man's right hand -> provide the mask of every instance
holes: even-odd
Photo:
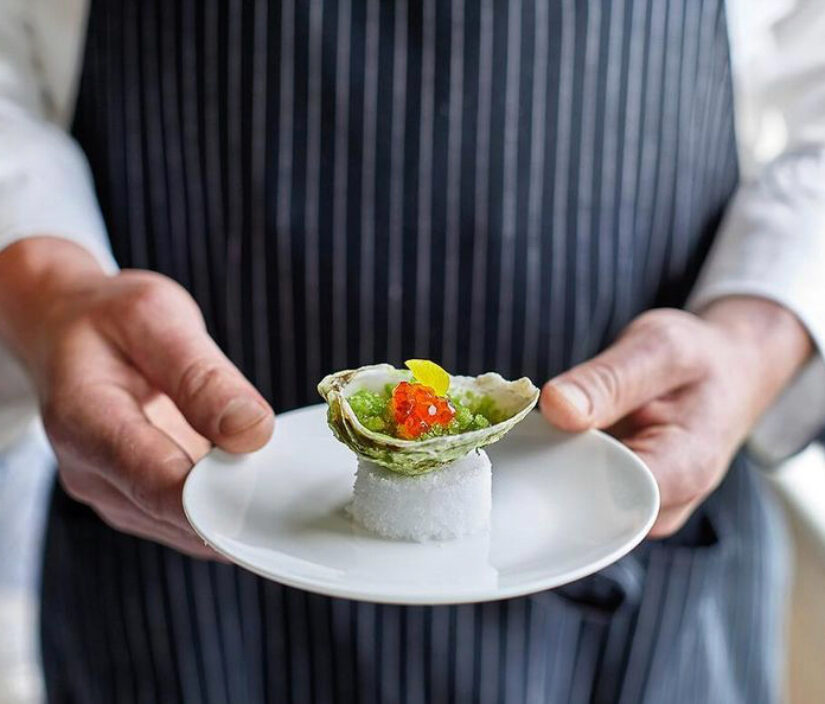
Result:
[[[121,531],[144,537],[200,557],[216,557],[191,530],[181,507],[182,485],[191,466],[213,443],[230,452],[248,452],[262,447],[273,433],[274,415],[266,401],[228,360],[207,333],[198,306],[184,289],[165,276],[143,271],[127,271],[108,277],[85,250],[63,239],[40,237],[15,243],[0,252],[0,334],[26,365],[39,394],[44,424],[58,460],[60,481],[71,496],[91,506],[106,522]]]

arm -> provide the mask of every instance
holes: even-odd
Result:
[[[790,46],[781,46],[771,59],[777,66],[772,93],[785,112],[789,138],[784,151],[743,185],[731,205],[688,307],[693,311],[653,310],[636,319],[610,349],[548,382],[542,391],[541,409],[550,422],[573,432],[592,427],[607,428],[644,459],[658,480],[663,506],[651,534],[659,537],[674,533],[723,478],[732,457],[756,426],[760,431],[753,440],[764,456],[774,458],[807,442],[825,422],[825,263],[825,63],[820,47],[825,25],[825,10],[810,0],[797,0],[795,17],[788,16],[776,29]],[[750,83],[767,73],[758,65]],[[766,426],[782,432],[764,433]]]
[[[594,427],[607,429],[643,458],[656,477],[662,501],[659,517],[650,534],[659,538],[675,532],[724,477],[731,459],[758,418],[811,354],[810,338],[794,315],[773,302],[753,297],[727,297],[710,304],[699,316],[677,310],[659,309],[644,314],[631,323],[615,344],[603,353],[548,382],[542,390],[541,408],[548,421],[563,429],[576,432]]]
[[[53,3],[32,2],[28,0],[0,0],[0,250],[18,239],[45,232],[75,241],[93,254],[108,272],[117,269],[110,253],[103,223],[95,201],[93,187],[83,155],[61,127],[69,112],[68,102],[83,21],[82,0],[67,0],[58,10]],[[0,344],[0,448],[10,445],[27,427],[36,410],[30,386],[20,367]],[[50,52],[38,51],[37,30],[49,35],[41,36]],[[61,66],[63,73],[59,78],[45,70],[45,66]],[[39,19],[34,15],[36,10],[49,16]]]
[[[272,435],[273,414],[266,402],[220,351],[208,335],[195,302],[181,287],[161,275],[134,271],[116,273],[85,161],[77,146],[50,117],[48,91],[31,59],[36,28],[29,10],[43,5],[25,0],[0,0],[0,339],[24,365],[38,397],[44,425],[57,457],[60,481],[72,496],[89,505],[112,526],[206,558],[215,556],[193,533],[182,511],[181,498],[182,483],[193,463],[214,443],[232,452],[257,449]]]
[[[263,445],[273,432],[273,413],[265,401],[226,358],[207,334],[198,306],[182,288],[164,276],[148,272],[128,271],[109,277],[87,250],[63,238],[31,237],[9,246],[0,252],[0,336],[25,364],[37,391],[46,432],[57,456],[60,481],[71,496],[91,506],[104,520],[117,529],[168,544],[193,555],[214,556],[193,533],[181,508],[182,485],[193,462],[205,453],[212,442],[231,452],[251,451]]]
[[[0,249],[21,238],[45,233],[74,241],[91,253],[106,271],[116,271],[116,266],[110,252],[104,225],[96,202],[92,180],[83,153],[66,133],[60,121],[65,115],[65,92],[59,93],[42,68],[45,61],[37,44],[38,31],[45,31],[34,13],[35,4],[25,0],[0,0]],[[55,43],[50,49],[61,54],[65,60],[76,64],[71,31],[62,33],[53,27],[49,40]],[[79,31],[81,27],[69,26]]]
[[[760,420],[750,435],[749,447],[765,464],[772,464],[797,451],[817,435],[825,425],[825,286],[822,279],[825,268],[825,54],[822,50],[822,38],[825,34],[825,8],[816,0],[789,0],[782,15],[777,15],[778,3],[753,4],[745,0],[736,0],[730,8],[741,15],[732,38],[738,78],[737,87],[745,180],[730,208],[688,306],[695,311],[727,295],[747,294],[771,300],[794,312],[812,338],[817,352]],[[773,13],[763,19],[759,13]]]

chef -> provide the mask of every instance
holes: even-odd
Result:
[[[753,457],[768,463],[805,445],[825,419],[822,350],[825,334],[825,91],[821,46],[825,12],[814,0],[748,4],[749,38],[766,33],[777,42],[768,69],[744,53],[734,54],[739,94],[781,106],[787,147],[747,179],[737,152],[728,11],[723,0],[249,0],[38,0],[0,0],[0,335],[34,388],[59,469],[49,512],[42,585],[42,654],[49,700],[53,702],[752,702],[778,702],[785,555],[776,511],[760,483]],[[409,357],[432,358],[456,373],[498,372],[543,382],[541,409],[548,422],[569,431],[607,428],[651,466],[663,503],[650,540],[607,570],[560,590],[480,605],[405,607],[330,599],[269,582],[219,560],[192,532],[181,509],[181,488],[189,468],[213,444],[239,454],[267,443],[279,412],[317,401],[314,386],[327,371]]]

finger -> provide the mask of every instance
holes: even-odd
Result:
[[[684,461],[683,456],[672,454],[680,449],[678,442],[664,441],[659,436],[657,445],[642,439],[629,438],[624,441],[642,460],[652,472],[659,488],[660,496],[660,506],[657,518],[649,533],[650,538],[664,538],[676,532],[687,520],[699,501],[698,495],[701,488],[696,478],[691,479],[691,460]],[[698,476],[699,469],[697,465],[695,472]],[[683,446],[680,451],[686,452]]]
[[[689,421],[697,405],[696,386],[685,386],[680,389],[670,392],[639,407],[621,418],[615,423],[603,429],[607,432],[622,441],[648,429],[672,425],[679,425]]]
[[[219,561],[227,561],[223,557],[214,551],[189,528],[185,529],[162,520],[148,516],[103,477],[95,474],[74,472],[63,466],[59,475],[61,483],[68,494],[76,500],[90,506],[102,521],[117,531],[133,535],[156,542],[194,557]]]
[[[604,428],[612,425],[638,407],[658,397],[697,379],[702,370],[699,342],[690,335],[690,329],[679,320],[683,314],[672,311],[674,321],[660,315],[643,317],[629,327],[623,336],[612,346],[594,358],[569,370],[548,382],[542,390],[541,409],[546,418],[554,425],[568,431],[579,431],[594,427]]]
[[[70,398],[59,397],[51,399],[44,409],[45,424],[60,461],[83,467],[86,471],[99,473],[151,517],[169,522],[185,529],[189,527],[182,508],[181,497],[183,484],[192,464],[186,453],[167,435],[148,421],[136,400],[126,387],[96,380],[74,391]]]
[[[138,511],[130,510],[128,504],[124,505],[123,510],[119,510],[111,502],[103,508],[97,508],[93,507],[100,518],[115,530],[158,543],[175,550],[197,558],[223,562],[229,561],[214,550],[192,531],[186,531],[178,527],[167,524],[161,524]]]
[[[201,315],[193,301],[183,290],[164,280],[160,284],[156,277],[140,277],[149,281],[137,287],[137,292],[127,298],[129,308],[114,322],[113,329],[117,342],[126,355],[153,385],[170,397],[192,427],[200,434],[224,449],[233,452],[252,451],[264,445],[272,434],[275,415],[265,400],[226,357],[206,332]]]
[[[650,537],[666,537],[680,528],[699,504],[713,490],[724,473],[717,471],[719,462],[709,450],[708,433],[673,425],[650,428],[624,439],[624,443],[637,454],[653,473],[660,491],[660,511]]]
[[[91,506],[101,519],[114,530],[158,543],[193,557],[222,562],[229,561],[211,548],[193,532],[183,530],[175,526],[159,523],[139,512],[127,509],[120,511],[111,504],[107,504],[102,507]]]
[[[679,426],[660,426],[643,430],[623,440],[624,444],[636,453],[650,470],[656,479],[660,493],[661,509],[667,509],[683,505],[693,500],[703,487],[699,480],[703,473],[703,459],[696,452],[694,439]]]
[[[142,403],[144,413],[153,425],[159,428],[168,435],[178,445],[185,451],[194,464],[205,456],[211,448],[211,443],[205,438],[199,434],[188,424],[178,408],[174,404],[169,397],[164,394],[155,393],[153,397]]]
[[[674,534],[685,524],[696,508],[697,503],[692,503],[687,505],[661,510],[655,522],[647,536],[653,539],[659,539],[668,537]]]

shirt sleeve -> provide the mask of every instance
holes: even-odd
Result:
[[[61,111],[44,68],[53,58],[44,56],[44,52],[66,52],[71,40],[55,22],[63,17],[57,11],[50,25],[44,26],[35,9],[38,4],[25,0],[0,0],[0,249],[24,237],[45,234],[67,238],[88,249],[108,272],[116,269],[85,157],[60,122]]]
[[[771,465],[801,449],[825,427],[825,191],[825,53],[820,49],[825,32],[825,8],[819,0],[788,0],[784,13],[777,17],[775,3],[767,24],[760,29],[739,26],[740,36],[733,32],[732,39],[744,181],[731,203],[687,306],[695,311],[717,298],[732,295],[754,295],[773,300],[791,310],[806,327],[818,352],[763,417],[749,438],[749,449],[763,462]],[[747,10],[752,22],[758,15],[759,1]],[[742,20],[732,11],[732,20]]]
[[[46,234],[71,240],[88,249],[108,272],[117,270],[97,202],[91,176],[84,155],[64,129],[70,111],[67,103],[70,93],[64,79],[77,73],[77,49],[85,17],[85,4],[80,0],[61,0],[57,2],[35,2],[31,0],[0,0],[0,250],[23,237]],[[33,394],[25,374],[6,349],[0,344],[0,448],[11,445],[27,427],[36,410]]]

